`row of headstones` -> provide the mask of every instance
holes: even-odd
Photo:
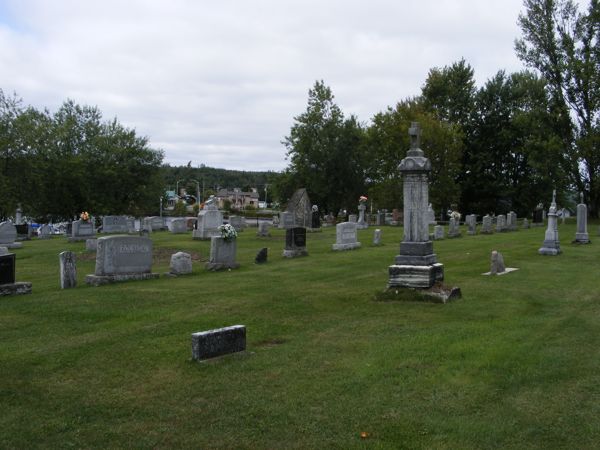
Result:
[[[494,218],[489,215],[483,216],[480,233],[485,234],[491,234],[495,232],[500,232],[517,231],[518,227],[517,222],[517,216],[515,212],[511,212],[506,215],[499,215],[495,217],[495,230],[494,227]],[[448,226],[448,237],[451,238],[461,236],[460,225],[459,221],[454,218],[450,218]],[[477,226],[476,215],[472,214],[465,217],[465,223],[467,227],[467,235],[475,235],[477,232]],[[441,225],[434,225],[433,238],[435,240],[444,239],[444,227]],[[523,221],[523,228],[529,228],[529,223],[526,217]]]

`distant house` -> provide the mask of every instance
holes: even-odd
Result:
[[[224,208],[225,201],[229,201],[232,209],[243,209],[249,206],[256,208],[258,208],[259,199],[259,195],[256,189],[253,187],[251,192],[244,192],[237,188],[232,189],[234,190],[220,189],[215,196],[217,200],[219,208]]]
[[[173,210],[175,206],[179,199],[174,190],[168,190],[166,191],[165,192],[165,196],[167,200],[167,203],[164,208],[166,210]]]

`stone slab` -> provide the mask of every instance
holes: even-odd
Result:
[[[97,286],[126,281],[137,280],[144,280],[160,278],[158,273],[134,273],[132,274],[119,274],[103,276],[91,275],[87,275],[85,279],[86,284],[94,286]]]
[[[437,263],[426,266],[400,265],[397,264],[389,267],[389,278],[388,287],[429,288],[433,286],[436,281],[443,281],[443,264]]]
[[[337,251],[351,250],[356,249],[361,247],[361,243],[359,242],[354,242],[356,243],[338,244],[333,244],[332,246],[332,250]]]
[[[233,326],[210,330],[202,332],[193,333],[191,337],[192,339],[192,360],[204,360],[232,353],[243,351],[246,349],[246,327],[243,325],[235,325]]]
[[[5,284],[0,285],[0,296],[17,295],[31,294],[32,290],[32,282],[15,282],[17,283]]]
[[[99,237],[97,246],[95,276],[102,276],[124,274],[133,274],[150,273],[152,264],[153,244],[151,239],[145,237],[114,235],[100,238]]]
[[[519,270],[518,268],[513,268],[507,267],[504,272],[499,272],[493,275],[498,275],[498,276],[513,272]],[[492,272],[486,272],[481,275],[488,276],[492,275]]]

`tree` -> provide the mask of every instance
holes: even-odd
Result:
[[[323,81],[317,81],[309,92],[308,106],[305,112],[294,118],[295,122],[290,131],[290,135],[282,142],[286,148],[290,164],[278,182],[277,191],[282,199],[287,199],[296,188],[306,187],[313,203],[318,204],[322,211],[336,212],[341,208],[354,208],[358,201],[359,196],[365,193],[365,176],[363,166],[362,139],[364,132],[362,127],[354,116],[345,119],[341,110],[334,102],[334,97],[330,88],[325,85]]]
[[[537,70],[548,83],[558,124],[557,131],[560,135],[566,156],[564,169],[575,187],[588,193],[591,213],[597,217],[600,205],[600,3],[596,0],[591,0],[585,12],[580,13],[577,6],[570,0],[524,0],[525,12],[518,17],[523,38],[516,40],[515,46],[518,57],[527,65]]]

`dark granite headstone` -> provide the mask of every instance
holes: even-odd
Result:
[[[284,257],[291,257],[304,256],[308,255],[306,248],[306,229],[302,227],[294,227],[286,230],[286,239],[285,248],[283,254]]]
[[[5,284],[15,284],[15,254],[10,253],[0,256],[0,285]]]
[[[262,248],[257,254],[255,258],[255,263],[259,264],[267,262],[268,250],[267,248]]]
[[[192,359],[197,360],[203,360],[231,353],[242,351],[246,350],[246,327],[242,325],[233,326],[196,333],[192,333]]]
[[[321,224],[320,215],[319,211],[313,211],[312,214],[312,221],[311,226],[313,229],[317,229],[321,227]]]

